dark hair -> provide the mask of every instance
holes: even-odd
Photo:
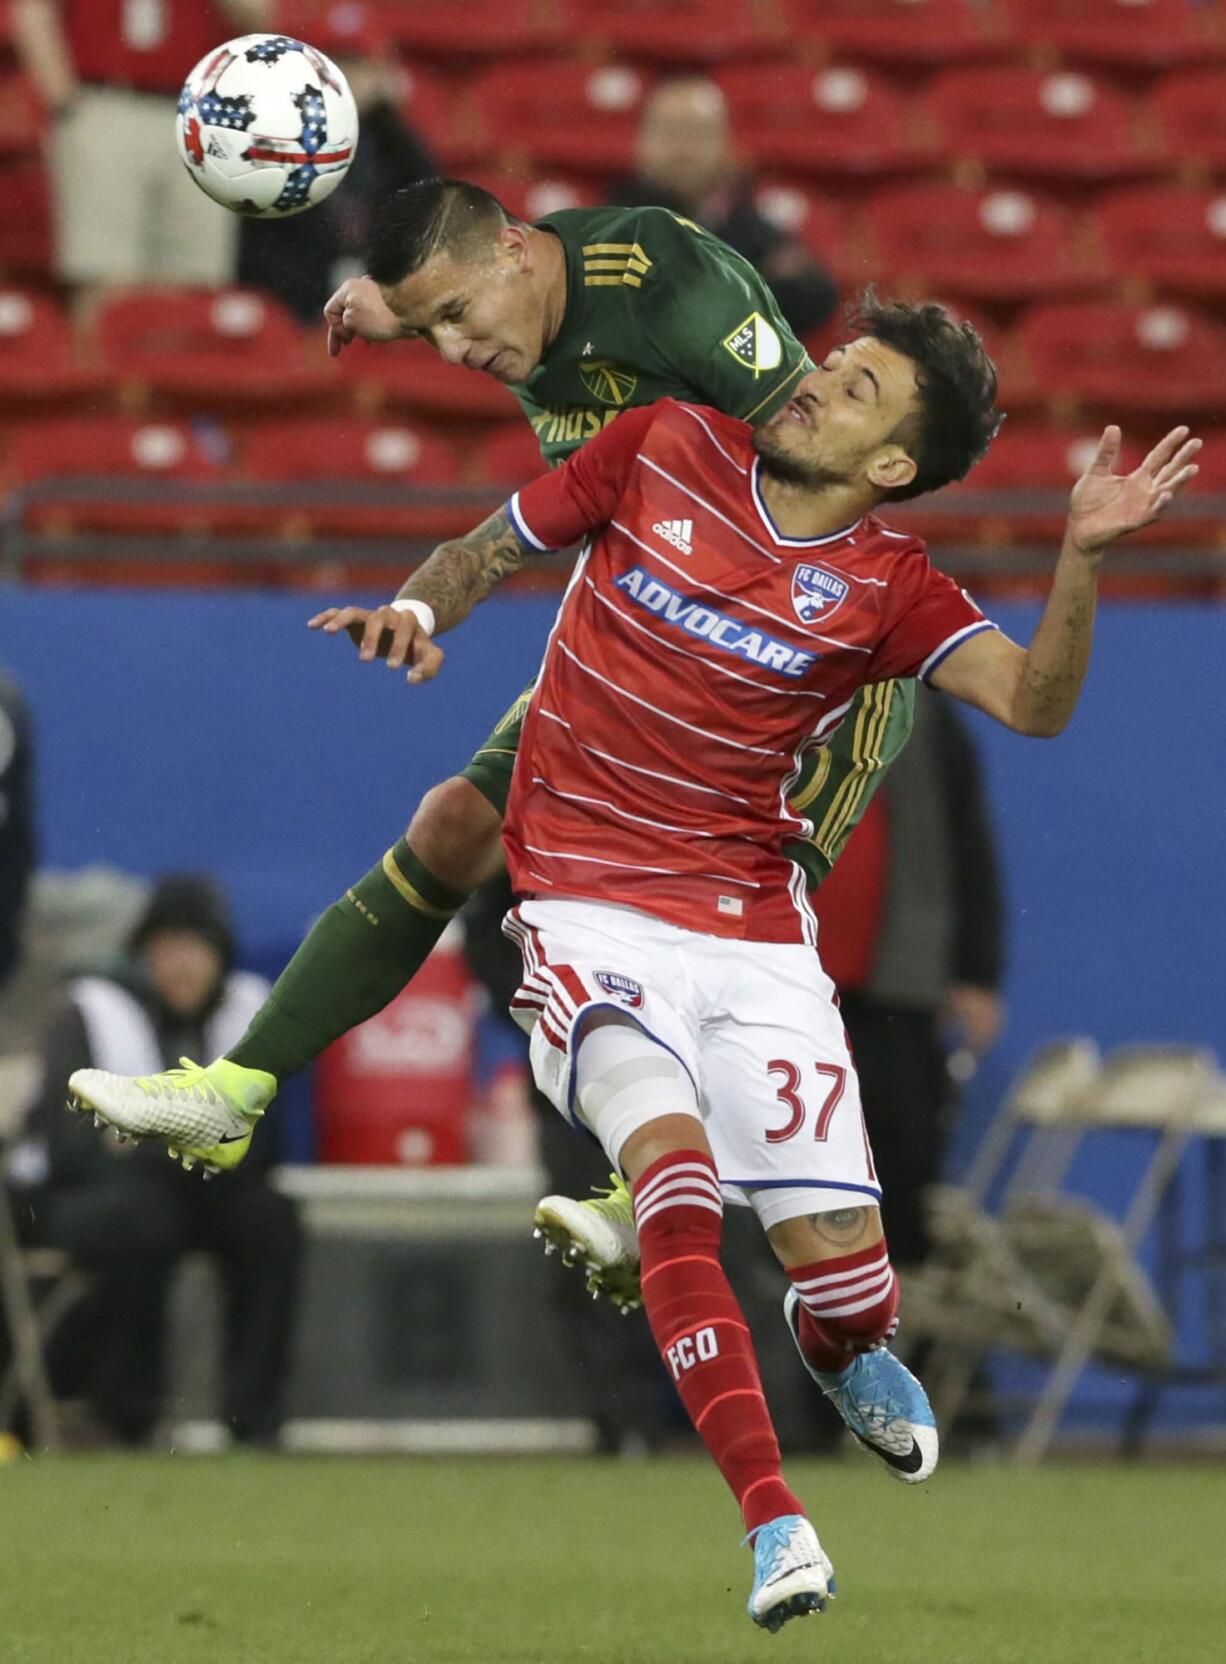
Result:
[[[133,927],[127,943],[129,953],[138,953],[151,937],[163,931],[187,931],[201,936],[216,948],[226,969],[231,967],[235,953],[235,939],[226,898],[216,881],[202,873],[170,873],[159,878],[152,888],[143,911]]]
[[[517,223],[494,195],[474,184],[450,179],[430,178],[402,188],[383,200],[372,216],[367,255],[367,272],[381,285],[395,285],[421,268],[434,253],[442,250],[460,259],[478,253],[505,224]]]
[[[913,306],[902,302],[880,302],[870,286],[850,314],[853,331],[873,337],[909,358],[915,365],[920,409],[901,424],[894,436],[916,463],[917,474],[910,484],[886,492],[886,500],[905,501],[964,477],[986,452],[1004,417],[995,408],[997,372],[972,324],[956,324],[942,306],[932,303]]]

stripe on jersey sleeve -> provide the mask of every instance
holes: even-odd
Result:
[[[520,540],[529,548],[535,552],[553,552],[553,546],[543,541],[532,532],[525,521],[520,506],[520,493],[516,491],[506,505],[506,512],[512,529]]]
[[[927,682],[933,672],[954,651],[971,637],[990,630],[997,630],[998,626],[990,620],[982,619],[963,627],[950,636],[933,651],[920,667],[917,673],[920,680]]]

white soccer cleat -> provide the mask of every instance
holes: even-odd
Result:
[[[824,1611],[828,1601],[836,1592],[832,1563],[823,1551],[812,1524],[803,1516],[795,1513],[773,1519],[750,1534],[755,1556],[755,1575],[747,1610],[754,1623],[774,1634],[791,1618]]]
[[[261,1071],[246,1069],[221,1058],[205,1068],[182,1058],[181,1067],[141,1078],[94,1069],[77,1070],[69,1079],[69,1108],[94,1115],[95,1124],[112,1126],[119,1138],[160,1140],[187,1170],[201,1164],[207,1176],[236,1167],[247,1153],[253,1130],[276,1091],[276,1078]]]
[[[556,1194],[543,1198],[536,1208],[534,1236],[544,1239],[546,1254],[558,1251],[567,1266],[582,1263],[587,1273],[587,1286],[594,1298],[604,1295],[625,1313],[641,1305],[640,1258],[631,1194],[619,1176],[611,1175],[611,1188],[584,1201]]]
[[[933,1473],[939,1459],[939,1437],[932,1408],[921,1383],[882,1342],[853,1358],[841,1372],[827,1372],[816,1369],[805,1357],[799,1342],[799,1298],[794,1287],[787,1292],[784,1304],[786,1321],[806,1370],[837,1409],[848,1427],[863,1448],[875,1456],[895,1479],[911,1484],[921,1483]]]

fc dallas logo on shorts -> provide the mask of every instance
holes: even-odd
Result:
[[[793,606],[801,622],[808,625],[826,621],[850,591],[848,582],[819,566],[807,564],[798,566],[793,574],[792,591]]]
[[[620,973],[605,971],[597,971],[594,978],[606,993],[623,1004],[633,1009],[642,1008],[644,1001],[644,992],[642,986],[636,981]]]

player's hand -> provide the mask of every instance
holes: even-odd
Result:
[[[385,659],[390,669],[399,669],[409,665],[407,680],[412,684],[428,681],[437,675],[444,658],[443,652],[425,631],[414,613],[384,605],[373,609],[357,607],[328,608],[308,620],[308,627],[329,634],[345,632],[358,648],[361,660]]]
[[[324,316],[328,326],[327,349],[330,356],[339,356],[344,347],[356,339],[372,342],[385,342],[400,338],[400,324],[384,301],[377,283],[367,276],[345,280],[329,299],[324,309]]]
[[[1117,426],[1108,426],[1104,432],[1092,463],[1073,489],[1070,506],[1069,529],[1078,548],[1089,555],[1103,551],[1114,540],[1154,522],[1198,471],[1193,461],[1203,442],[1190,436],[1186,425],[1173,429],[1153,449],[1138,468],[1126,477],[1112,473],[1121,449],[1121,432]]]

